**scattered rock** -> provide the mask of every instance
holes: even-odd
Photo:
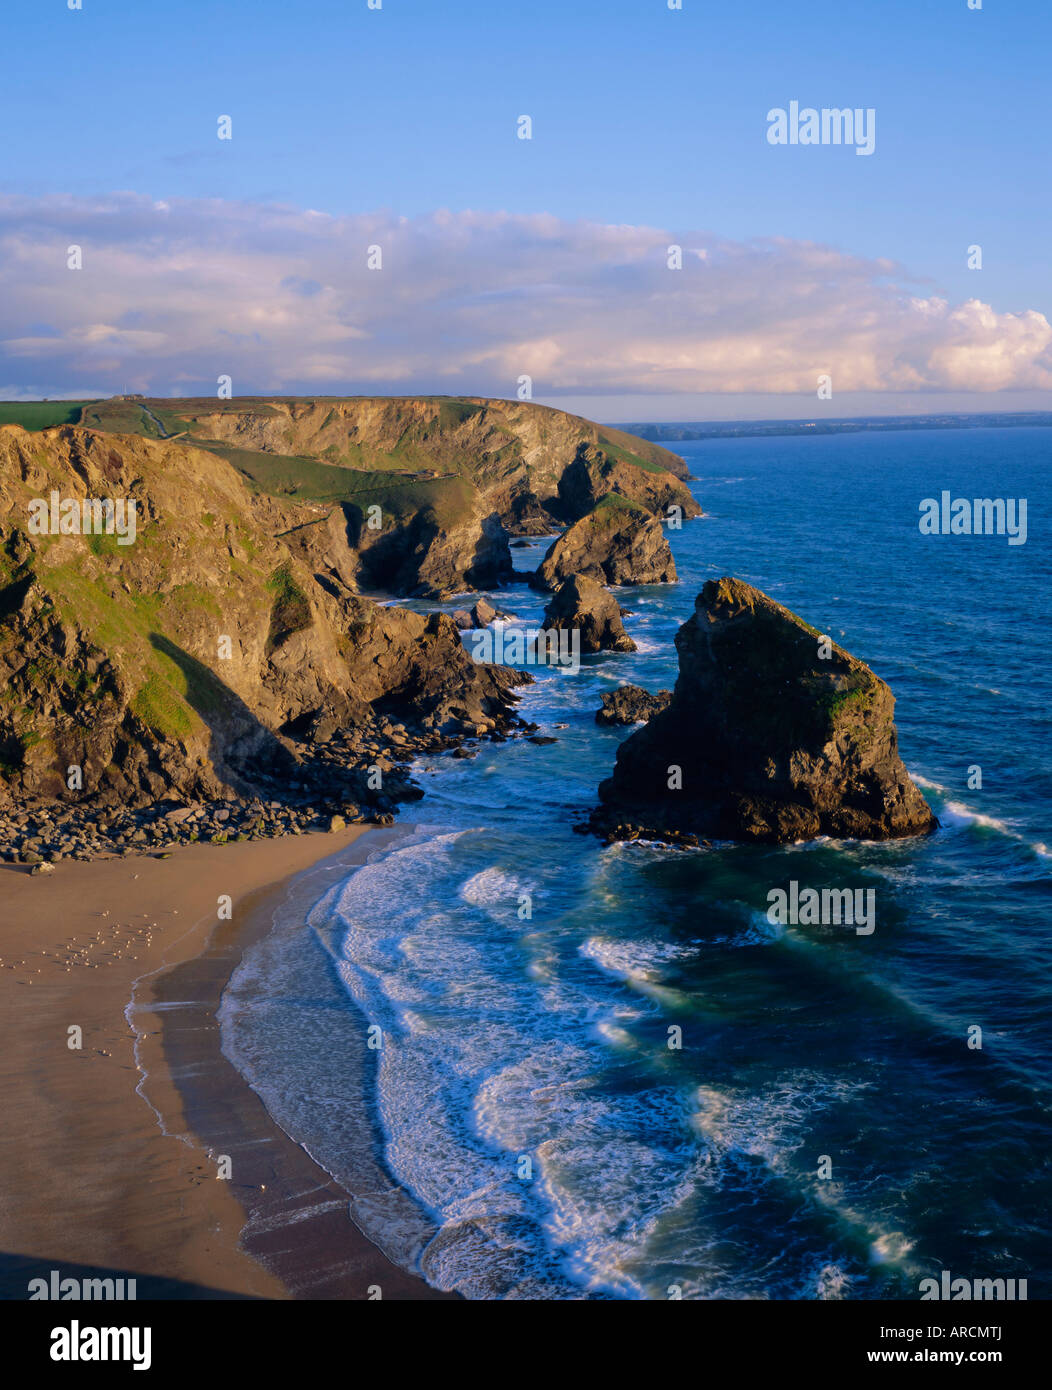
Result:
[[[614,691],[603,694],[601,708],[595,713],[595,722],[601,726],[626,725],[645,722],[666,707],[672,698],[672,692],[664,689],[653,695],[639,686],[624,684]]]
[[[484,598],[480,598],[471,609],[471,620],[476,628],[484,628],[498,617],[498,611]]]

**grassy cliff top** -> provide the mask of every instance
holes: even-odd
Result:
[[[325,463],[358,469],[452,472],[495,470],[517,462],[532,464],[546,451],[570,452],[581,443],[600,449],[611,459],[652,472],[668,471],[684,477],[683,460],[663,447],[554,408],[526,402],[471,397],[275,396],[261,397],[160,399],[125,397],[83,403],[78,422],[89,428],[159,437],[185,435],[208,448],[214,442],[234,443],[269,453],[311,457]]]
[[[74,423],[89,431],[161,442],[174,450],[198,448],[230,464],[253,493],[293,502],[348,504],[362,510],[379,504],[385,517],[398,521],[426,511],[442,529],[460,523],[484,503],[503,513],[514,495],[534,495],[547,504],[561,502],[566,471],[583,463],[597,487],[638,495],[644,506],[678,488],[689,505],[683,461],[664,448],[556,409],[534,403],[477,397],[293,396],[176,399],[120,396],[97,401],[0,403],[0,425],[14,423],[37,432]]]

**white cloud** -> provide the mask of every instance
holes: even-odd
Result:
[[[206,200],[157,202],[123,193],[92,199],[0,197],[0,377],[42,394],[128,390],[159,394],[213,393],[218,375],[230,374],[236,392],[429,391],[514,395],[519,375],[533,376],[535,396],[638,393],[815,393],[818,374],[830,373],[837,392],[982,392],[1052,389],[1052,326],[1039,312],[1001,313],[975,299],[956,306],[922,294],[903,268],[784,238],[742,243],[654,228],[563,221],[548,215],[440,211],[415,220],[383,213],[337,218],[311,210]],[[665,255],[671,242],[684,246],[683,270],[668,270]],[[82,246],[83,270],[67,270],[67,246]],[[383,270],[367,269],[367,247],[382,246]]]

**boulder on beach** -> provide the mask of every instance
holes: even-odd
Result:
[[[885,840],[927,832],[938,824],[899,756],[892,691],[866,665],[764,593],[733,577],[707,582],[695,603],[695,612],[675,636],[680,672],[670,704],[619,746],[614,773],[599,787],[600,804],[591,826],[608,839],[710,837],[787,843],[822,836]]]

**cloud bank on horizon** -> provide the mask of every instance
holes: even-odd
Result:
[[[531,377],[534,396],[716,393],[815,394],[820,374],[831,376],[834,395],[845,392],[994,392],[1052,390],[1052,324],[1038,311],[1000,312],[977,298],[952,305],[890,261],[859,258],[815,243],[773,238],[741,242],[650,227],[561,220],[553,216],[441,211],[416,219],[381,213],[342,217],[289,207],[204,200],[158,202],[132,193],[93,198],[0,196],[0,397],[103,395],[126,391],[162,396],[214,394],[219,375],[230,375],[235,394],[441,393],[515,396],[519,377]],[[671,245],[682,247],[682,269],[668,268]],[[369,248],[381,247],[382,269],[369,269]],[[67,268],[72,246],[81,247],[82,269]]]

